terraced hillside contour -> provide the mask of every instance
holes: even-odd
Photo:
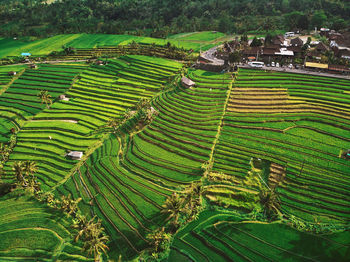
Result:
[[[47,90],[53,99],[57,99],[59,95],[63,94],[70,88],[74,78],[78,73],[82,71],[85,67],[78,65],[42,65],[37,69],[33,69],[25,68],[25,72],[16,80],[7,89],[0,97],[0,118],[1,126],[0,141],[7,141],[10,135],[10,129],[13,128],[18,129],[23,126],[24,122],[30,119],[44,109],[47,106],[41,102],[37,95],[42,90]]]
[[[67,151],[86,151],[101,138],[101,134],[95,132],[98,128],[106,123],[109,118],[121,115],[124,111],[137,103],[141,97],[151,97],[155,92],[160,90],[165,81],[181,67],[180,63],[168,61],[168,66],[162,66],[163,59],[147,58],[141,59],[137,56],[129,56],[122,59],[109,61],[107,66],[92,66],[79,75],[79,80],[64,94],[70,101],[57,101],[49,108],[39,113],[39,108],[31,113],[36,115],[25,123],[18,134],[17,145],[5,167],[6,175],[2,178],[10,180],[13,178],[11,166],[14,161],[29,160],[37,161],[39,168],[37,175],[44,189],[51,188],[65,179],[77,162],[66,157]],[[18,82],[28,81],[21,77],[0,97],[6,102],[13,98],[13,94],[17,91]],[[33,93],[26,87],[23,95],[30,98],[22,98],[33,107],[40,102],[36,96],[37,89]],[[56,96],[50,88],[49,94],[51,92]]]
[[[18,129],[16,146],[5,166],[4,182],[14,181],[12,165],[15,161],[32,160],[39,166],[37,176],[45,191],[51,190],[57,197],[70,194],[76,199],[81,197],[80,208],[89,218],[98,215],[111,238],[109,258],[133,259],[149,246],[147,234],[164,225],[166,216],[159,211],[166,198],[175,192],[181,193],[194,181],[203,181],[207,210],[214,203],[216,209],[226,212],[205,211],[200,218],[178,233],[173,244],[170,261],[271,261],[289,259],[293,261],[327,261],[331,257],[346,257],[348,250],[347,233],[317,236],[299,232],[282,223],[256,223],[256,217],[262,216],[262,210],[256,208],[259,204],[259,188],[253,187],[252,180],[275,191],[281,201],[281,211],[285,220],[293,217],[320,227],[330,224],[340,229],[348,226],[350,213],[349,202],[349,178],[350,162],[339,157],[341,150],[350,148],[348,104],[350,92],[350,81],[281,73],[275,73],[245,69],[238,72],[238,77],[234,82],[231,74],[219,74],[189,69],[186,75],[196,83],[195,88],[185,88],[180,85],[171,86],[168,82],[183,71],[181,63],[152,57],[130,55],[108,60],[106,65],[81,66],[77,64],[39,65],[39,69],[25,71],[0,97],[1,108],[9,108],[1,114],[11,119],[3,127],[6,141],[13,126]],[[129,134],[106,134],[100,129],[110,118],[119,116],[138,102],[142,98],[150,98],[152,107],[158,114],[149,125]],[[73,260],[86,259],[77,251],[79,246],[52,244],[48,251],[27,251],[34,256],[44,255],[49,262],[51,258]],[[43,89],[48,90],[54,99],[53,105],[48,109],[41,103],[36,94]],[[65,157],[70,150],[83,151],[85,156],[80,162]],[[1,257],[17,256],[17,249],[9,250],[8,241]],[[326,248],[319,254],[311,247],[305,248],[304,241]],[[204,164],[213,162],[213,169],[204,177]],[[55,99],[63,93],[70,101]],[[261,178],[255,171],[262,168]],[[255,221],[242,222],[242,217]],[[63,243],[53,239],[53,243]],[[280,234],[288,235],[283,239]]]
[[[104,225],[113,240],[110,244],[112,257],[118,257],[121,253],[124,259],[131,259],[149,245],[146,235],[164,224],[165,217],[160,212],[161,206],[167,197],[174,192],[182,191],[190,182],[200,180],[202,175],[201,165],[209,159],[213,144],[216,136],[219,123],[224,111],[224,106],[232,76],[209,73],[204,71],[190,71],[188,76],[198,83],[195,89],[185,89],[179,86],[174,89],[162,93],[153,100],[152,105],[159,113],[149,126],[140,132],[127,138],[124,153],[120,156],[121,140],[113,136],[106,140],[103,146],[96,150],[78,171],[63,185],[57,189],[59,194],[66,194],[71,193],[75,197],[82,197],[81,209],[86,213],[96,214],[103,219]]]
[[[277,223],[264,223],[253,221],[243,221],[239,218],[226,213],[212,212],[207,211],[202,213],[199,219],[186,227],[176,235],[168,261],[241,261],[322,261],[326,262],[335,259],[344,262],[348,260],[349,246],[349,231],[324,235],[316,235],[308,233],[304,233],[292,228],[285,224]]]
[[[309,221],[316,221],[342,223],[348,223],[350,218],[349,191],[350,162],[339,157],[341,150],[350,148],[350,115],[349,98],[350,82],[346,80],[336,80],[330,78],[253,70],[241,69],[234,86],[224,119],[223,128],[214,155],[215,161],[213,170],[232,176],[238,186],[245,186],[243,181],[247,176],[252,158],[259,158],[284,170],[280,176],[284,178],[275,189],[282,202],[282,209],[283,213],[296,216]]]
[[[55,261],[59,260],[74,261],[93,261],[81,253],[82,242],[76,243],[73,240],[75,232],[71,229],[71,222],[65,215],[58,211],[54,211],[45,204],[27,196],[8,195],[0,198],[0,261]]]

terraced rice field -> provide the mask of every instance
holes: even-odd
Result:
[[[25,67],[25,65],[20,65],[12,66],[14,65],[11,65],[7,66],[1,66],[0,69],[0,94],[3,93],[11,82],[16,76],[9,75],[9,72],[15,72],[19,74]]]
[[[175,62],[168,62],[168,66],[161,66],[163,60],[154,58],[140,59],[136,56],[131,56],[118,60],[110,60],[106,66],[93,66],[81,73],[77,82],[70,89],[68,84],[66,90],[60,89],[62,82],[67,81],[63,79],[58,81],[53,80],[51,85],[34,82],[33,92],[26,87],[24,96],[14,98],[13,94],[22,92],[21,82],[32,83],[32,71],[28,71],[7,90],[1,97],[3,101],[7,102],[12,99],[23,101],[32,111],[28,112],[32,118],[24,124],[18,136],[17,146],[4,169],[7,173],[3,178],[9,180],[13,177],[11,167],[13,162],[28,159],[38,162],[39,166],[38,178],[44,188],[51,188],[55,186],[67,176],[77,162],[66,158],[68,150],[86,152],[89,147],[98,142],[102,135],[94,132],[112,117],[116,117],[124,112],[126,108],[133,106],[143,97],[150,97],[159,90],[166,79],[180,69],[180,64]],[[37,85],[48,90],[54,98],[63,93],[68,97],[70,101],[57,101],[48,109],[42,110],[44,106],[40,102],[36,96]],[[143,69],[147,69],[143,74],[139,71]],[[74,66],[70,71],[71,75],[74,71]],[[49,65],[42,68],[51,69]],[[40,70],[34,72],[36,76]]]
[[[0,58],[3,58],[7,56],[19,56],[23,53],[29,52],[33,55],[38,56],[47,55],[53,51],[58,51],[62,50],[62,46],[68,46],[76,48],[93,48],[107,46],[127,45],[133,41],[142,44],[148,44],[165,45],[169,42],[177,47],[187,49],[187,50],[192,49],[197,52],[201,49],[206,50],[214,46],[216,39],[221,42],[230,38],[224,34],[218,32],[214,33],[210,32],[193,32],[190,36],[174,35],[166,39],[147,37],[128,35],[96,34],[70,34],[58,35],[44,39],[40,39],[33,41],[29,39],[21,39],[17,40],[4,38],[5,39],[0,39]]]
[[[82,261],[93,261],[81,253],[82,242],[76,243],[72,240],[74,233],[71,228],[71,221],[60,212],[54,211],[45,204],[41,203],[36,200],[26,196],[8,196],[0,198],[0,261],[55,261],[59,260]]]
[[[151,245],[146,235],[165,225],[166,215],[160,212],[166,199],[175,192],[180,194],[194,181],[204,182],[205,209],[198,219],[180,230],[175,236],[169,261],[326,261],[336,257],[345,262],[349,248],[349,232],[315,235],[299,231],[290,226],[290,217],[318,226],[331,225],[340,229],[348,229],[350,214],[350,162],[339,157],[342,149],[350,149],[350,81],[329,78],[239,69],[236,80],[230,73],[220,74],[191,69],[184,71],[180,62],[146,56],[130,55],[106,61],[106,65],[91,65],[72,63],[52,65],[43,64],[37,69],[28,69],[0,95],[0,141],[8,141],[12,128],[18,129],[16,146],[4,168],[5,174],[1,177],[4,182],[14,182],[12,164],[16,161],[33,160],[39,167],[36,175],[44,191],[52,191],[57,197],[70,194],[76,199],[81,197],[80,210],[89,217],[98,216],[111,239],[109,257],[115,259],[122,255],[123,260],[133,260]],[[59,219],[57,224],[46,223],[48,211],[30,198],[21,198],[18,204],[24,207],[23,216],[7,221],[3,214],[14,212],[15,200],[3,197],[0,202],[4,206],[0,234],[7,234],[5,244],[0,243],[0,260],[4,257],[41,257],[45,260],[85,260],[78,247],[70,242],[65,218]],[[260,159],[264,164],[265,177],[256,178],[277,193],[281,201],[281,211],[284,220],[272,223],[254,221],[250,212],[260,203],[249,206],[249,201],[259,202],[259,189],[246,182],[251,178],[252,163]],[[128,109],[133,108],[141,98],[148,98],[158,114],[148,126],[126,135],[107,134],[100,131],[110,118],[121,116]],[[42,229],[33,243],[26,242],[18,246],[11,247],[14,225],[23,223],[27,213],[51,229]],[[197,84],[192,88],[185,88],[179,84],[168,86],[169,80],[183,73]],[[37,97],[39,90],[48,90],[54,102],[49,109]],[[21,239],[31,238],[38,230],[34,224],[28,233],[20,225],[16,231]],[[70,151],[81,151],[85,154],[81,161],[71,160],[65,156]],[[227,180],[211,183],[208,176],[218,173]],[[208,175],[203,177],[203,163],[214,163]],[[43,237],[49,240],[46,250],[38,249]],[[57,99],[62,93],[70,100],[66,101]],[[216,206],[224,198],[227,205]],[[7,222],[13,226],[7,233]]]
[[[252,70],[240,70],[238,78],[231,94],[224,119],[222,132],[214,153],[215,162],[213,170],[233,176],[236,180],[236,185],[241,185],[251,167],[249,163],[252,157],[267,160],[285,170],[285,176],[276,189],[282,201],[282,209],[285,214],[292,214],[307,220],[312,221],[316,218],[322,221],[332,221],[338,223],[348,223],[350,218],[349,196],[349,188],[350,162],[339,157],[341,150],[350,148],[349,95],[350,82],[346,80],[335,80],[330,78],[280,73],[275,73]],[[275,186],[272,181],[270,178],[270,186]]]
[[[199,219],[188,226],[176,235],[168,261],[330,261],[336,258],[339,261],[347,261],[348,257],[349,243],[350,232],[335,233],[321,236],[300,232],[292,228],[285,224],[277,223],[240,222],[238,217],[212,212],[204,212]]]
[[[164,215],[160,215],[160,209],[166,198],[176,191],[181,191],[182,187],[201,178],[201,166],[209,157],[216,134],[218,125],[224,111],[224,105],[231,81],[230,75],[222,75],[199,71],[192,71],[188,74],[199,86],[192,90],[178,87],[174,90],[165,92],[155,98],[152,105],[159,113],[156,119],[143,131],[126,139],[128,146],[122,160],[118,154],[121,144],[113,135],[108,139],[103,144],[65,184],[57,189],[60,195],[71,193],[84,199],[81,208],[87,213],[96,214],[104,220],[104,224],[113,239],[112,246],[112,257],[122,254],[124,258],[132,258],[149,245],[145,237],[150,232],[163,224],[165,219]]]
[[[54,100],[58,99],[59,95],[63,94],[71,87],[74,77],[82,71],[86,67],[81,65],[49,65],[43,64],[37,69],[33,69],[25,68],[25,72],[0,96],[0,127],[2,132],[0,132],[0,141],[6,141],[10,135],[10,129],[14,128],[18,129],[23,126],[24,122],[28,120],[43,110],[47,106],[41,102],[37,95],[42,90],[47,90]]]

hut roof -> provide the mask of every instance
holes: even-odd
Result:
[[[321,51],[325,51],[329,50],[328,46],[326,46],[323,42],[319,42],[317,46],[316,45],[316,50]]]
[[[264,47],[262,50],[262,54],[265,55],[275,55],[276,52],[279,52],[279,48],[277,49],[273,47],[272,48],[270,47]]]
[[[184,76],[183,78],[182,76],[181,82],[186,85],[189,86],[194,86],[195,84],[195,82],[194,82],[188,78]]]
[[[83,155],[83,152],[79,151],[72,151],[68,153],[68,156],[72,158],[81,159]]]
[[[303,41],[298,37],[295,38],[291,40],[291,45],[296,46],[302,46],[303,45]]]

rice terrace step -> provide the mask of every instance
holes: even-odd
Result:
[[[273,1],[191,1],[185,5],[179,1],[142,1],[142,6],[133,1],[71,1],[19,1],[0,1],[0,261],[159,261],[163,262],[280,261],[345,262],[350,260],[350,128],[349,31],[350,19],[346,12],[350,7],[345,1],[304,1],[302,6],[296,1],[282,1],[281,7]]]

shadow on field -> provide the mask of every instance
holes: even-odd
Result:
[[[350,251],[349,246],[342,245],[328,239],[324,238],[320,235],[315,235],[308,233],[301,233],[299,239],[290,241],[289,243],[294,246],[291,250],[290,248],[289,251],[295,254],[300,256],[300,261],[318,261],[327,262],[331,261],[342,262],[348,262],[349,260]],[[284,252],[283,256],[286,260],[290,258],[290,254]]]

